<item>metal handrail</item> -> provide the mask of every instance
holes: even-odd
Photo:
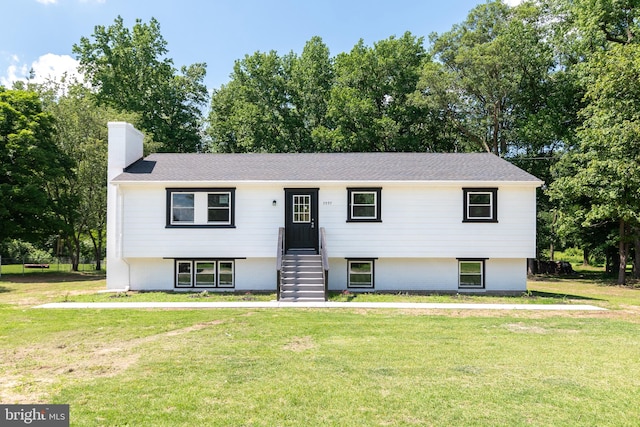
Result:
[[[277,275],[277,300],[280,300],[281,280],[281,272],[283,267],[284,251],[285,253],[284,242],[284,237],[285,229],[282,227],[279,228],[278,236],[277,257],[276,261]]]
[[[326,235],[324,227],[320,227],[320,253],[322,257],[322,261],[323,269],[327,271],[329,270],[328,257],[326,247]]]
[[[326,235],[324,227],[320,227],[320,242],[319,249],[322,260],[323,272],[324,270],[325,300],[326,300],[328,296],[328,274],[329,268],[327,248],[326,241]]]

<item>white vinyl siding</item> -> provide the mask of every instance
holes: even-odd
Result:
[[[381,223],[371,222],[354,223],[345,221],[348,210],[348,200],[343,183],[321,185],[318,194],[318,226],[325,228],[329,257],[348,258],[354,255],[365,258],[535,258],[535,232],[536,228],[535,190],[533,186],[500,186],[500,223],[461,222],[463,199],[460,185],[438,184],[385,183]],[[274,257],[279,227],[284,227],[284,189],[290,183],[225,183],[230,186],[237,186],[233,203],[235,211],[234,229],[228,226],[217,228],[165,227],[165,187],[161,185],[121,185],[122,203],[122,224],[117,238],[124,258],[227,258]],[[204,210],[206,216],[206,196]],[[457,270],[454,265],[454,278]]]

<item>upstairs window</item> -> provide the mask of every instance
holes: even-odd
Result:
[[[348,188],[348,222],[381,222],[381,188]]]
[[[463,188],[464,203],[463,222],[497,222],[497,188]]]
[[[189,224],[194,222],[194,193],[173,193],[171,198],[172,204],[171,210],[172,214],[172,218],[171,220],[172,224]]]
[[[208,193],[208,224],[225,224],[227,225],[231,223],[231,191],[224,192]]]
[[[231,188],[227,189],[211,188],[183,189],[177,189],[171,188],[167,190],[167,227],[234,227],[234,203],[235,189]]]

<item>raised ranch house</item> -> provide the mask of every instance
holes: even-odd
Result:
[[[536,215],[536,189],[543,182],[493,154],[371,153],[263,154],[153,154],[143,159],[142,134],[128,123],[109,122],[107,288],[143,290],[273,291],[283,300],[325,299],[326,290],[513,293],[526,291],[526,259],[535,256]]]

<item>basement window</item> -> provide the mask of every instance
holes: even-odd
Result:
[[[459,270],[459,288],[484,288],[485,284],[484,282],[485,260],[467,260],[461,259],[458,260]]]
[[[176,260],[175,265],[175,288],[234,288],[234,261],[230,260]]]
[[[348,288],[374,288],[374,260],[370,259],[347,259],[348,267]]]

